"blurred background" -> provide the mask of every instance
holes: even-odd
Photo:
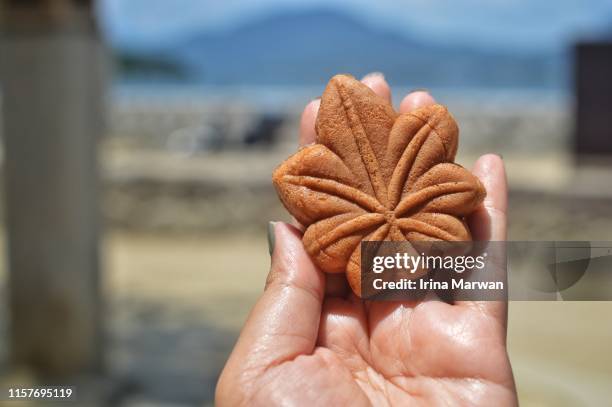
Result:
[[[509,240],[612,240],[612,3],[607,0],[471,0],[453,1],[433,0],[219,1],[205,0],[0,0],[1,33],[0,76],[0,168],[4,181],[0,211],[0,384],[77,383],[82,404],[130,406],[186,406],[212,403],[216,380],[251,306],[261,292],[269,264],[265,231],[269,220],[288,220],[271,185],[271,170],[296,149],[299,114],[306,103],[321,94],[328,79],[338,72],[360,76],[381,70],[393,88],[395,106],[409,90],[426,88],[455,115],[462,133],[457,162],[469,167],[481,153],[500,153],[506,162],[510,187]],[[612,360],[612,304],[603,302],[514,302],[510,303],[508,345],[523,406],[605,405],[611,400]]]

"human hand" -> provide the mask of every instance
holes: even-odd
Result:
[[[274,239],[271,268],[264,292],[252,311],[219,380],[215,397],[218,405],[398,405],[517,405],[517,399],[512,372],[506,349],[507,302],[458,301],[451,304],[434,300],[414,302],[365,302],[349,291],[344,275],[327,275],[318,270],[304,250],[299,229],[280,222],[271,225]],[[496,155],[485,155],[477,160],[473,170],[488,191],[484,204],[468,220],[474,240],[505,240],[507,191],[503,161]],[[312,101],[302,114],[300,144],[307,144],[315,140],[314,123],[320,102]],[[399,112],[405,112],[435,102],[427,92],[414,92],[403,98]],[[362,80],[378,94],[390,99],[390,89],[382,75],[370,75]]]

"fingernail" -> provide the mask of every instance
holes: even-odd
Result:
[[[274,250],[275,242],[275,222],[270,221],[268,224],[267,235],[269,251],[269,253],[271,256]]]
[[[428,89],[424,88],[416,88],[412,90],[408,93],[421,92],[422,92],[430,94],[430,91]]]
[[[384,74],[381,72],[376,72],[378,71],[369,73],[362,78],[362,81],[365,81],[373,79],[380,79],[384,80],[385,78]]]
[[[501,159],[503,160],[503,155],[499,153],[492,153],[497,156]]]

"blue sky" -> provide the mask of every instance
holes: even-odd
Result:
[[[612,1],[608,0],[368,0],[148,0],[100,0],[98,7],[103,28],[111,44],[124,47],[153,46],[157,44],[168,44],[194,34],[212,30],[227,29],[260,16],[290,10],[316,8],[331,8],[344,11],[373,26],[381,26],[408,35],[414,35],[449,44],[472,44],[479,47],[487,47],[530,50],[549,49],[561,49],[567,41],[577,37],[589,37],[603,31],[612,34]]]

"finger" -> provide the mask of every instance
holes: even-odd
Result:
[[[304,249],[300,235],[296,228],[278,221],[274,226],[274,243],[271,268],[264,293],[256,303],[247,320],[225,369],[231,372],[256,372],[292,359],[302,354],[312,354],[317,339],[325,281],[323,275],[314,265]]]
[[[389,86],[383,74],[379,72],[372,72],[363,77],[361,81],[363,83],[369,87],[378,95],[386,99],[391,104],[391,91]]]
[[[435,99],[425,90],[417,90],[419,91],[414,91],[405,96],[400,105],[400,113],[406,113],[425,106],[431,105],[436,103]]]
[[[353,295],[347,299],[343,298],[327,298],[324,303],[317,345],[323,346],[341,355],[362,355],[365,359],[369,353],[369,342],[363,339],[368,337],[368,323],[363,301]],[[349,358],[345,363],[363,363],[362,358]],[[349,366],[349,368],[356,368],[359,366]]]
[[[507,185],[505,169],[501,157],[493,154],[488,154],[479,158],[473,167],[473,173],[480,179],[486,190],[487,194],[482,206],[473,213],[467,220],[474,241],[485,241],[502,242],[506,240],[507,227],[506,223],[507,201]],[[507,283],[506,257],[505,248],[502,243],[492,243],[487,248],[488,259],[487,264],[488,273],[496,273],[496,278]],[[499,321],[505,333],[507,321],[507,300],[503,301],[456,301],[460,305],[478,308]]]
[[[481,207],[468,219],[470,227],[474,240],[485,241],[489,240],[496,241],[506,241],[507,186],[506,175],[503,161],[500,156],[493,154],[488,154],[479,158],[476,162],[472,171],[479,178],[486,190],[487,194]]]
[[[315,123],[319,108],[320,104],[320,97],[309,102],[302,113],[300,122],[299,145],[304,146],[315,142],[316,138]]]

